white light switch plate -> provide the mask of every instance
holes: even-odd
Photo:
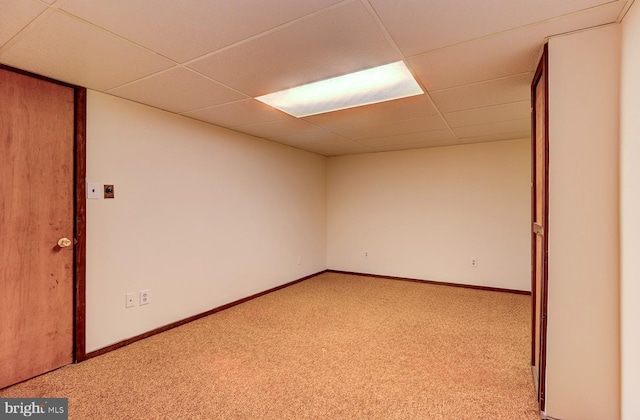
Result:
[[[135,302],[136,294],[135,292],[131,292],[126,294],[126,303],[125,307],[128,308],[135,306]]]
[[[102,190],[102,185],[98,183],[93,183],[89,182],[88,184],[87,182],[87,198],[90,199],[99,199],[101,198]]]

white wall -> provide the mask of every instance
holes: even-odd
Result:
[[[622,67],[621,90],[621,228],[621,265],[622,369],[622,419],[627,420],[640,419],[640,234],[640,6],[637,1],[624,18],[622,28]]]
[[[327,266],[331,269],[530,291],[530,140],[511,141],[370,154],[333,157],[328,160],[328,259]],[[478,268],[471,268],[470,257],[478,258]],[[366,250],[369,254],[368,258],[363,257]]]
[[[87,181],[115,185],[115,199],[87,200],[87,351],[92,351],[167,324],[325,269],[326,265],[325,157],[262,140],[89,90],[87,108]],[[151,305],[125,309],[125,293],[149,288],[151,292]]]
[[[549,139],[550,143],[549,194],[549,288],[547,370],[547,414],[558,419],[619,419],[619,220],[618,216],[620,33],[618,24],[606,27],[553,38],[549,41]]]

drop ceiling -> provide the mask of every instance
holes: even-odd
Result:
[[[550,36],[618,22],[631,3],[627,1],[577,0],[233,0],[108,0],[0,0],[0,63],[148,105],[174,113],[327,156],[530,138],[530,83],[544,44]],[[253,98],[272,92],[401,60],[406,63],[426,93],[418,96],[297,119],[267,106]]]

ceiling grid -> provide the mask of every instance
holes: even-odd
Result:
[[[229,1],[111,0],[105,3],[83,0],[0,0],[0,63],[131,100],[216,125],[328,156],[530,138],[529,87],[542,47],[550,36],[618,22],[632,2],[625,0],[482,0],[431,0],[239,0]],[[296,118],[254,100],[257,96],[402,60],[426,94],[301,118]]]

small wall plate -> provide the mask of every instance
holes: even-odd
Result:
[[[110,198],[114,198],[114,185],[104,185],[104,197],[105,199]]]

